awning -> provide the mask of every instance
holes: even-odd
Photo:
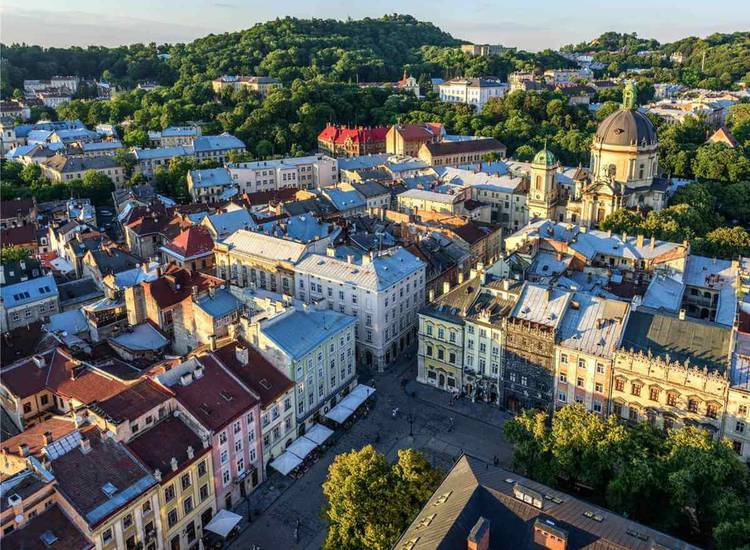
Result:
[[[302,463],[302,459],[289,452],[284,452],[277,458],[270,463],[270,466],[284,475],[288,474]]]
[[[375,393],[375,388],[362,384],[358,384],[351,392],[350,394],[362,399],[359,404],[363,403],[366,399]]]
[[[343,406],[343,402],[333,407],[329,412],[325,414],[326,417],[340,424],[344,423],[348,417],[352,415],[354,410]]]
[[[304,434],[304,437],[313,441],[317,446],[323,443],[333,434],[333,430],[330,429],[320,424],[316,424]]]
[[[226,537],[235,526],[242,520],[242,516],[226,510],[220,510],[211,520],[207,526],[204,529],[210,531],[222,537]]]
[[[301,459],[304,459],[308,454],[314,450],[317,444],[311,440],[304,437],[299,437],[287,448],[286,452],[291,453]]]

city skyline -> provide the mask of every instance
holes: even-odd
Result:
[[[72,0],[61,5],[45,0],[8,0],[1,10],[3,44],[23,43],[54,47],[99,45],[114,46],[142,42],[170,43],[187,42],[208,34],[243,30],[261,22],[284,16],[345,19],[349,18],[378,17],[388,13],[406,13],[424,21],[430,21],[456,38],[476,42],[498,43],[533,51],[589,40],[607,31],[637,32],[639,36],[668,42],[689,36],[706,36],[716,32],[736,32],[750,26],[750,7],[738,1],[730,2],[732,9],[707,12],[699,2],[663,2],[657,5],[640,0],[621,5],[612,5],[602,12],[593,0],[577,1],[575,8],[545,0],[539,0],[532,3],[511,2],[497,5],[481,0],[470,3],[473,9],[443,1],[429,7],[417,2],[399,2],[388,0],[375,6],[352,6],[339,2],[287,2],[282,6],[259,5],[254,2],[241,2],[206,0],[185,0],[177,12],[172,2],[136,0],[125,6],[106,0],[93,5],[81,0]],[[629,14],[647,13],[650,17],[627,18]]]

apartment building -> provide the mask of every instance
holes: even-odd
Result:
[[[326,303],[315,306],[291,307],[265,321],[260,321],[257,331],[257,346],[261,353],[294,384],[295,392],[297,434],[302,435],[351,390],[356,384],[355,317],[333,310],[325,309]]]
[[[0,303],[0,330],[4,332],[42,320],[60,311],[58,289],[52,274],[11,284],[4,284],[0,289],[0,295],[3,299]]]
[[[421,146],[426,143],[440,141],[445,134],[442,124],[434,123],[426,123],[422,124],[396,124],[390,127],[386,136],[386,150],[387,154],[404,156],[417,157]]]
[[[152,181],[158,170],[162,169],[166,170],[171,160],[180,157],[194,157],[194,151],[192,145],[177,145],[173,146],[147,149],[134,148],[132,152],[136,162],[135,171],[145,177],[148,181]]]
[[[352,257],[342,260],[333,257],[333,249],[326,255],[310,254],[295,266],[295,296],[306,303],[326,299],[331,309],[357,317],[356,333],[358,348],[358,362],[381,369],[397,358],[398,354],[414,342],[417,331],[418,313],[425,301],[425,263],[401,247],[377,254],[364,255],[359,263]]]
[[[222,164],[228,162],[230,153],[243,153],[246,149],[245,144],[237,138],[225,132],[218,135],[202,135],[195,138],[192,143],[193,153],[198,162],[211,161]]]
[[[339,126],[328,123],[318,136],[318,147],[320,151],[324,151],[333,156],[345,156],[350,157],[363,155],[384,153],[386,149],[386,135],[388,131],[388,127],[358,127],[352,128],[345,126]]]
[[[81,157],[68,157],[61,155],[56,155],[39,164],[44,176],[55,182],[68,182],[77,179],[82,179],[86,172],[93,171],[109,177],[117,189],[124,185],[126,180],[124,170],[111,156]]]
[[[292,157],[283,159],[235,163],[227,165],[232,184],[236,185],[241,193],[268,192],[286,188],[309,189],[328,187],[334,185],[338,182],[338,163],[336,159],[326,155],[319,154],[302,157]]]
[[[494,138],[478,138],[467,140],[432,142],[427,142],[419,148],[417,156],[431,166],[456,166],[474,163],[481,163],[488,154],[497,155],[504,159],[507,152],[507,147]]]
[[[608,414],[614,355],[620,345],[624,328],[628,320],[629,308],[628,303],[595,296],[577,291],[572,296],[559,328],[559,339],[555,351],[555,408],[559,408],[567,404],[582,403],[588,410],[603,415]]]
[[[219,93],[226,89],[232,89],[236,91],[245,88],[253,91],[257,93],[262,97],[267,96],[272,90],[281,88],[282,84],[279,80],[273,77],[263,76],[225,75],[212,81],[212,87],[215,93]]]

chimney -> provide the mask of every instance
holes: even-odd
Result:
[[[192,446],[188,446],[187,451],[187,456],[189,460],[192,460],[194,457],[194,450]]]
[[[550,301],[552,297],[552,288],[551,286],[547,286],[545,290],[545,297],[547,301]]]
[[[173,472],[176,472],[178,468],[178,462],[176,458],[174,457],[172,457],[170,463],[171,468]]]
[[[370,252],[362,256],[362,265],[368,265],[372,263],[373,257],[373,252]]]
[[[627,240],[628,236],[627,232],[623,232],[622,235],[622,240],[624,244]]]
[[[459,270],[458,273],[458,283],[459,285],[463,283],[464,281],[464,275],[463,271]]]
[[[28,444],[24,443],[21,443],[18,448],[19,454],[22,457],[28,457],[29,455],[29,449]]]
[[[82,438],[80,441],[80,449],[83,455],[84,454],[88,454],[91,450],[91,445],[90,440],[86,438]]]
[[[443,284],[443,294],[447,294],[450,290],[450,282],[448,281],[444,281]]]
[[[332,246],[328,246],[326,249],[326,255],[329,257],[335,257],[335,248]]]
[[[471,269],[470,272],[470,279],[473,279],[477,277],[477,270],[475,269]]]
[[[430,288],[428,292],[428,302],[433,302],[435,298],[435,292],[434,288]]]
[[[490,528],[491,524],[490,520],[480,516],[467,537],[467,550],[488,550],[490,542]]]
[[[154,477],[157,482],[161,482],[162,478],[162,475],[160,469],[156,469],[153,474]]]
[[[45,445],[47,445],[51,444],[54,440],[53,433],[49,431],[45,431],[43,436]]]
[[[211,351],[216,351],[217,347],[217,338],[216,334],[213,334],[209,335],[209,346]]]
[[[686,310],[684,309],[680,309],[678,314],[678,318],[681,320],[685,320],[686,316]]]
[[[44,357],[41,355],[34,355],[32,359],[35,365],[39,368],[43,368],[47,365],[46,364]]]
[[[353,254],[348,254],[347,257],[347,263],[352,264],[354,263],[354,258],[355,258]]]
[[[655,246],[656,238],[655,240],[655,235],[652,234],[650,239],[650,243],[649,246],[650,250],[654,250]]]
[[[510,280],[506,278],[507,279],[503,279],[502,286],[503,290],[507,291],[510,289],[510,285],[511,281]]]
[[[235,349],[235,354],[238,361],[242,365],[248,365],[249,361],[249,349],[244,346],[237,346]]]
[[[197,285],[193,285],[191,288],[191,292],[192,294],[193,300],[197,300],[198,294],[198,287]]]

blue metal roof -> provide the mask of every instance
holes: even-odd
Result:
[[[292,313],[281,317],[277,320],[271,320],[268,325],[262,328],[263,333],[270,339],[283,351],[295,359],[300,359],[333,335],[356,323],[356,318],[348,315],[330,310],[317,310],[303,311],[297,310]]]
[[[220,238],[231,234],[240,229],[254,229],[257,225],[248,211],[244,209],[238,209],[232,211],[208,216],[210,222],[218,234]]]
[[[207,314],[215,318],[225,317],[240,308],[240,304],[239,300],[226,290],[217,289],[213,297],[208,295],[198,300],[196,305]]]
[[[176,146],[172,147],[167,147],[144,149],[134,149],[134,155],[137,160],[144,160],[155,159],[170,158],[178,156],[183,156],[192,155],[193,151],[191,147],[181,146]]]
[[[232,149],[245,149],[245,144],[235,136],[225,133],[224,134],[209,136],[202,136],[196,137],[193,141],[193,145],[195,152],[201,152],[216,151]]]
[[[360,194],[353,190],[348,191],[332,188],[327,188],[323,190],[323,194],[330,200],[339,211],[343,211],[366,207],[366,201]]]
[[[80,308],[56,314],[50,316],[49,322],[43,326],[48,332],[66,332],[69,334],[76,334],[88,330],[88,324],[85,316]]]
[[[197,136],[198,132],[197,128],[191,127],[178,127],[174,126],[172,127],[168,127],[161,131],[161,137],[189,136]]]
[[[36,278],[10,285],[6,285],[0,288],[0,293],[6,308],[16,307],[43,299],[58,296],[58,289],[53,276],[47,274],[47,276]]]
[[[210,169],[190,170],[190,175],[193,187],[198,188],[203,188],[217,186],[226,186],[232,184],[232,180],[231,175],[226,168],[214,168]]]

